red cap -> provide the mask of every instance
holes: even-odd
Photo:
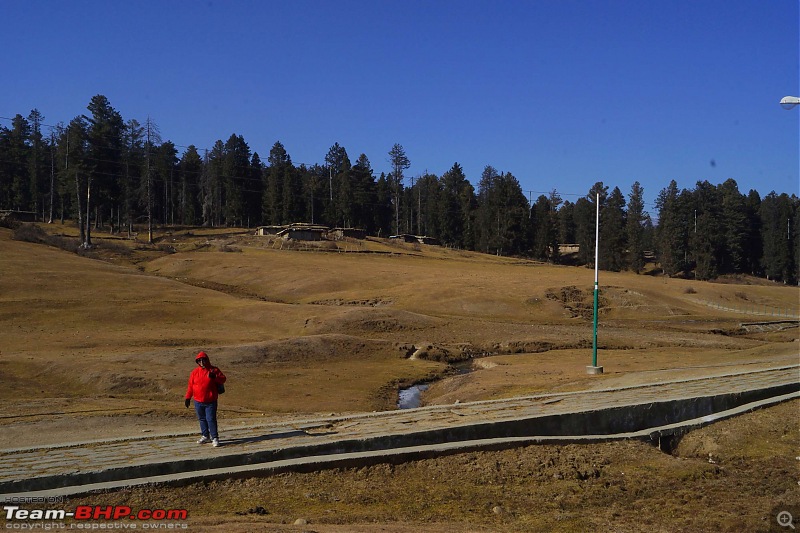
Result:
[[[207,354],[203,351],[200,351],[197,355],[195,359],[195,360],[204,359],[208,359],[208,358]]]

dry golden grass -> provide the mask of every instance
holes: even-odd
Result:
[[[231,377],[226,406],[239,413],[334,412],[391,408],[398,385],[433,377],[447,370],[445,362],[407,359],[414,347],[431,346],[448,360],[480,355],[505,355],[493,361],[498,367],[443,381],[427,394],[430,402],[487,398],[537,392],[555,387],[584,386],[588,381],[582,370],[590,359],[592,271],[433,247],[375,240],[337,243],[337,251],[277,249],[275,240],[250,235],[246,230],[192,228],[158,233],[153,246],[95,232],[95,248],[86,258],[48,246],[11,240],[11,230],[0,229],[0,371],[14,382],[0,391],[7,413],[33,415],[46,398],[68,398],[74,412],[102,399],[109,409],[130,408],[130,401],[153,402],[159,410],[181,395],[194,352],[204,348]],[[745,334],[737,330],[740,322],[755,319],[709,307],[709,303],[746,300],[778,308],[798,309],[798,288],[772,284],[744,285],[713,283],[602,272],[600,356],[607,372],[603,381],[652,370],[746,362],[763,346],[771,358],[797,353],[797,329]],[[49,232],[74,236],[74,228],[56,225],[43,227]]]
[[[12,231],[0,228],[0,373],[3,377],[0,448],[195,428],[194,416],[182,407],[185,381],[197,350],[205,349],[229,377],[228,392],[221,402],[222,430],[237,419],[394,408],[398,387],[420,381],[434,382],[424,399],[429,403],[477,400],[592,387],[621,386],[798,362],[798,323],[747,330],[740,323],[764,320],[711,307],[744,303],[799,311],[800,289],[746,278],[709,283],[622,273],[601,273],[600,363],[606,367],[603,376],[587,377],[584,367],[591,363],[591,298],[593,270],[378,240],[292,247],[236,229],[183,228],[157,233],[154,245],[95,232],[95,249],[80,256],[44,245],[12,240]],[[532,447],[517,451],[473,454],[404,465],[192,486],[178,491],[137,491],[98,496],[98,504],[168,505],[191,508],[197,530],[293,531],[293,517],[311,516],[316,531],[372,531],[374,521],[387,531],[562,531],[605,530],[702,531],[709,527],[736,532],[743,515],[751,522],[768,502],[784,497],[761,472],[787,472],[786,448],[797,445],[797,433],[785,418],[796,403],[769,417],[685,440],[679,461],[636,443],[589,447]],[[232,514],[265,502],[271,513],[266,520]],[[732,462],[721,470],[698,456],[710,451]],[[474,372],[454,376],[449,362],[473,362]],[[54,225],[43,230],[74,238],[74,227]],[[770,436],[766,426],[784,419],[780,436]],[[583,480],[570,475],[599,471]],[[768,443],[781,438],[779,449]]]

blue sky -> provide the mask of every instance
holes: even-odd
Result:
[[[798,0],[673,0],[345,1],[79,1],[1,0],[0,46],[4,76],[0,88],[0,117],[11,117],[38,108],[50,125],[81,115],[93,94],[104,94],[125,120],[153,118],[164,137],[181,146],[211,147],[214,141],[238,134],[265,160],[275,140],[283,143],[295,163],[321,163],[334,141],[345,147],[352,161],[365,152],[377,174],[390,171],[387,152],[399,142],[412,162],[407,177],[430,171],[440,175],[458,161],[476,187],[485,164],[513,174],[532,196],[554,189],[573,202],[599,180],[628,194],[634,181],[642,183],[651,212],[657,193],[673,179],[686,189],[705,179],[717,184],[733,177],[742,191],[799,193],[800,109],[784,110],[777,104],[781,97],[800,93]]]

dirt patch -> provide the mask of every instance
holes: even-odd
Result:
[[[329,315],[323,318],[313,317],[306,321],[306,328],[316,333],[326,333],[343,332],[355,335],[368,335],[394,333],[410,333],[441,326],[443,321],[434,317],[408,311],[377,308],[371,309],[350,308],[334,316]]]
[[[384,298],[376,297],[378,298],[372,298],[355,300],[333,299],[313,301],[308,303],[314,305],[350,306],[361,307],[379,307],[393,305],[393,300]]]
[[[299,364],[312,361],[320,362],[333,360],[350,359],[366,360],[389,354],[396,355],[392,343],[386,341],[366,339],[352,336],[337,334],[325,334],[278,340],[256,345],[229,350],[232,355],[230,364],[238,366],[242,365],[248,366],[290,362]]]
[[[629,441],[584,445],[540,445],[493,452],[473,452],[406,463],[339,469],[306,474],[290,473],[269,477],[201,483],[178,489],[162,488],[137,489],[82,498],[80,503],[189,509],[193,531],[298,531],[293,525],[300,518],[308,524],[299,530],[323,532],[391,530],[400,533],[423,531],[580,531],[733,532],[770,530],[770,514],[777,505],[800,505],[796,484],[797,462],[794,451],[800,446],[796,415],[799,404],[795,401],[714,424],[687,435],[675,455],[668,455],[643,442]],[[695,449],[695,443],[714,441],[714,448]],[[779,446],[768,445],[777,437]]]
[[[586,319],[592,319],[594,310],[593,297],[593,293],[583,290],[575,286],[566,286],[564,287],[547,289],[545,296],[550,300],[558,302],[569,312],[571,317],[580,317]],[[604,302],[600,296],[597,300]]]

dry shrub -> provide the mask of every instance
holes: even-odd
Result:
[[[20,241],[42,244],[47,244],[48,234],[45,232],[38,226],[34,224],[23,224],[15,228],[12,234],[12,239]]]
[[[0,215],[0,227],[2,227],[13,230],[20,226],[21,223],[10,216]]]
[[[698,292],[692,287],[688,287],[683,290],[684,294],[695,294]]]
[[[338,246],[335,242],[331,241],[322,241],[316,246],[321,250],[332,251],[336,251],[338,250]]]
[[[78,253],[80,249],[80,244],[77,239],[73,239],[60,236],[50,235],[36,224],[21,224],[12,232],[12,239],[20,241],[43,244],[74,253]]]
[[[132,250],[128,246],[115,242],[107,241],[103,241],[97,244],[97,248],[101,249],[105,251],[127,257],[132,255]]]
[[[240,247],[231,245],[230,243],[221,243],[218,248],[220,252],[229,252],[233,253],[238,252],[242,252],[242,249]]]
[[[159,251],[170,254],[174,254],[177,251],[174,246],[163,244],[161,244],[156,247]]]

